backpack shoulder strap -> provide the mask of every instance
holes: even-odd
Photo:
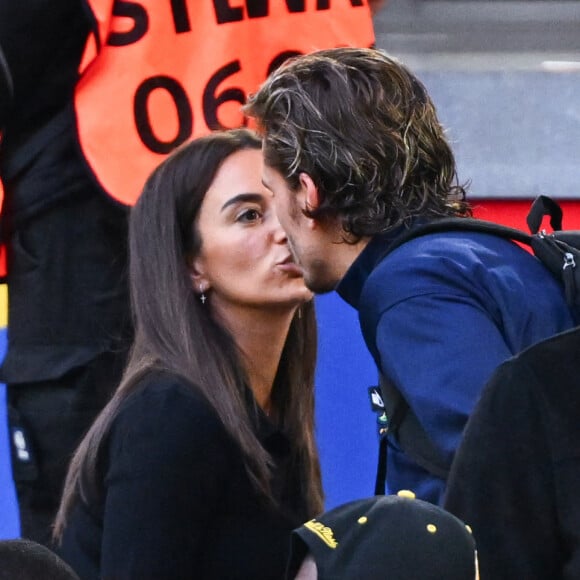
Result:
[[[446,480],[449,472],[449,466],[442,455],[423,428],[401,393],[389,379],[381,373],[379,379],[387,423],[380,441],[379,455],[375,488],[375,495],[385,494],[385,484],[387,473],[387,458],[388,448],[387,435],[396,434],[400,447],[414,462],[433,475]]]
[[[550,225],[554,231],[558,231],[562,229],[563,212],[560,206],[556,201],[549,197],[544,195],[541,195],[536,198],[532,204],[526,219],[526,221],[530,231],[534,234],[538,233],[544,217],[549,215],[550,219]]]
[[[382,257],[384,257],[402,245],[411,240],[428,234],[459,231],[485,233],[512,240],[529,245],[531,245],[532,236],[524,231],[488,221],[473,218],[451,217],[446,218],[442,218],[423,224],[412,227],[396,238],[387,248]]]

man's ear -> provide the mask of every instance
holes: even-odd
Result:
[[[321,202],[318,188],[312,179],[309,174],[302,172],[299,176],[299,180],[304,204],[303,209],[314,210],[318,208]]]

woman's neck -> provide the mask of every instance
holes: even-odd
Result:
[[[271,395],[281,356],[295,310],[284,309],[279,311],[271,310],[259,310],[250,311],[221,313],[221,318],[231,332],[238,347],[244,356],[245,370],[251,390],[259,406],[268,414],[274,411],[271,407]]]

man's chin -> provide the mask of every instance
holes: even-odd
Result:
[[[334,291],[340,280],[333,274],[331,268],[330,269],[324,260],[316,260],[311,263],[307,269],[302,264],[304,278],[304,282],[307,288],[316,294],[324,294]]]
[[[310,280],[305,277],[305,284],[308,289],[316,295],[329,293],[335,290],[337,283],[335,282],[325,282],[318,280]]]

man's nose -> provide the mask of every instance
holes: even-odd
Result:
[[[275,215],[273,218],[273,238],[276,243],[287,243],[287,236],[285,231],[282,227],[277,217]]]

